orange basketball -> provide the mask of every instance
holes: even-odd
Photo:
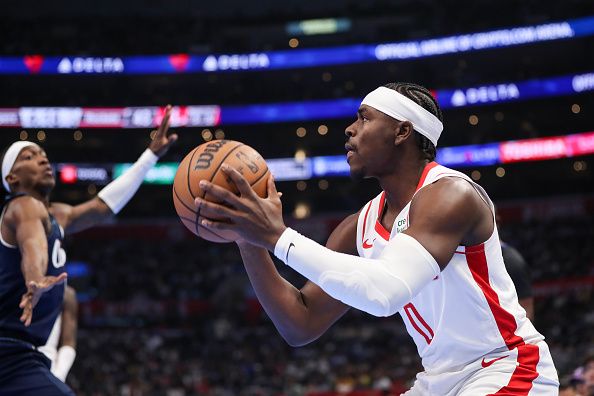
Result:
[[[235,184],[219,169],[224,162],[240,172],[259,196],[267,197],[267,181],[270,173],[266,163],[260,154],[252,148],[240,142],[229,140],[216,140],[202,144],[192,150],[180,163],[174,179],[173,188],[173,198],[175,209],[183,224],[193,233],[209,241],[222,243],[235,241],[238,237],[234,232],[215,230],[210,230],[199,224],[201,217],[194,203],[194,198],[199,197],[210,201],[217,202],[213,196],[205,193],[199,187],[199,182],[204,179],[238,194]]]

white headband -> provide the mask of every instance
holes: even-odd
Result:
[[[391,117],[401,121],[407,121],[411,122],[415,130],[426,137],[437,147],[437,142],[443,129],[443,124],[437,117],[410,99],[392,89],[384,87],[379,87],[367,95],[360,104],[364,104],[374,108]]]
[[[32,142],[26,141],[17,141],[10,146],[6,151],[2,161],[2,183],[6,190],[10,192],[10,187],[7,181],[6,182],[6,177],[10,172],[17,158],[20,153],[25,147],[32,146],[38,146],[37,144]]]

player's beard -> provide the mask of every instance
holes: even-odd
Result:
[[[365,173],[366,173],[364,168],[359,168],[361,169],[354,169],[356,170],[351,169],[350,172],[350,179],[356,182],[362,181],[365,177]]]

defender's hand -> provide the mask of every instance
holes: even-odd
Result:
[[[174,133],[168,136],[167,134],[169,129],[170,119],[172,107],[171,105],[167,105],[164,117],[154,137],[149,146],[149,147],[158,157],[162,157],[168,150],[171,145],[178,139],[178,135]]]
[[[43,293],[47,292],[57,285],[64,283],[67,277],[67,273],[62,273],[58,276],[47,276],[42,278],[38,281],[30,281],[27,286],[27,292],[22,297],[19,306],[23,310],[23,314],[21,315],[20,320],[22,322],[27,326],[31,325],[33,310]]]

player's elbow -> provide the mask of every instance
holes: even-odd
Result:
[[[304,346],[314,341],[319,338],[322,334],[315,333],[310,330],[305,328],[301,328],[293,326],[291,329],[286,330],[278,328],[279,333],[287,344],[292,347],[299,347]]]
[[[311,341],[304,338],[294,337],[289,337],[283,336],[283,338],[288,345],[292,347],[301,347],[306,345],[310,343]]]

